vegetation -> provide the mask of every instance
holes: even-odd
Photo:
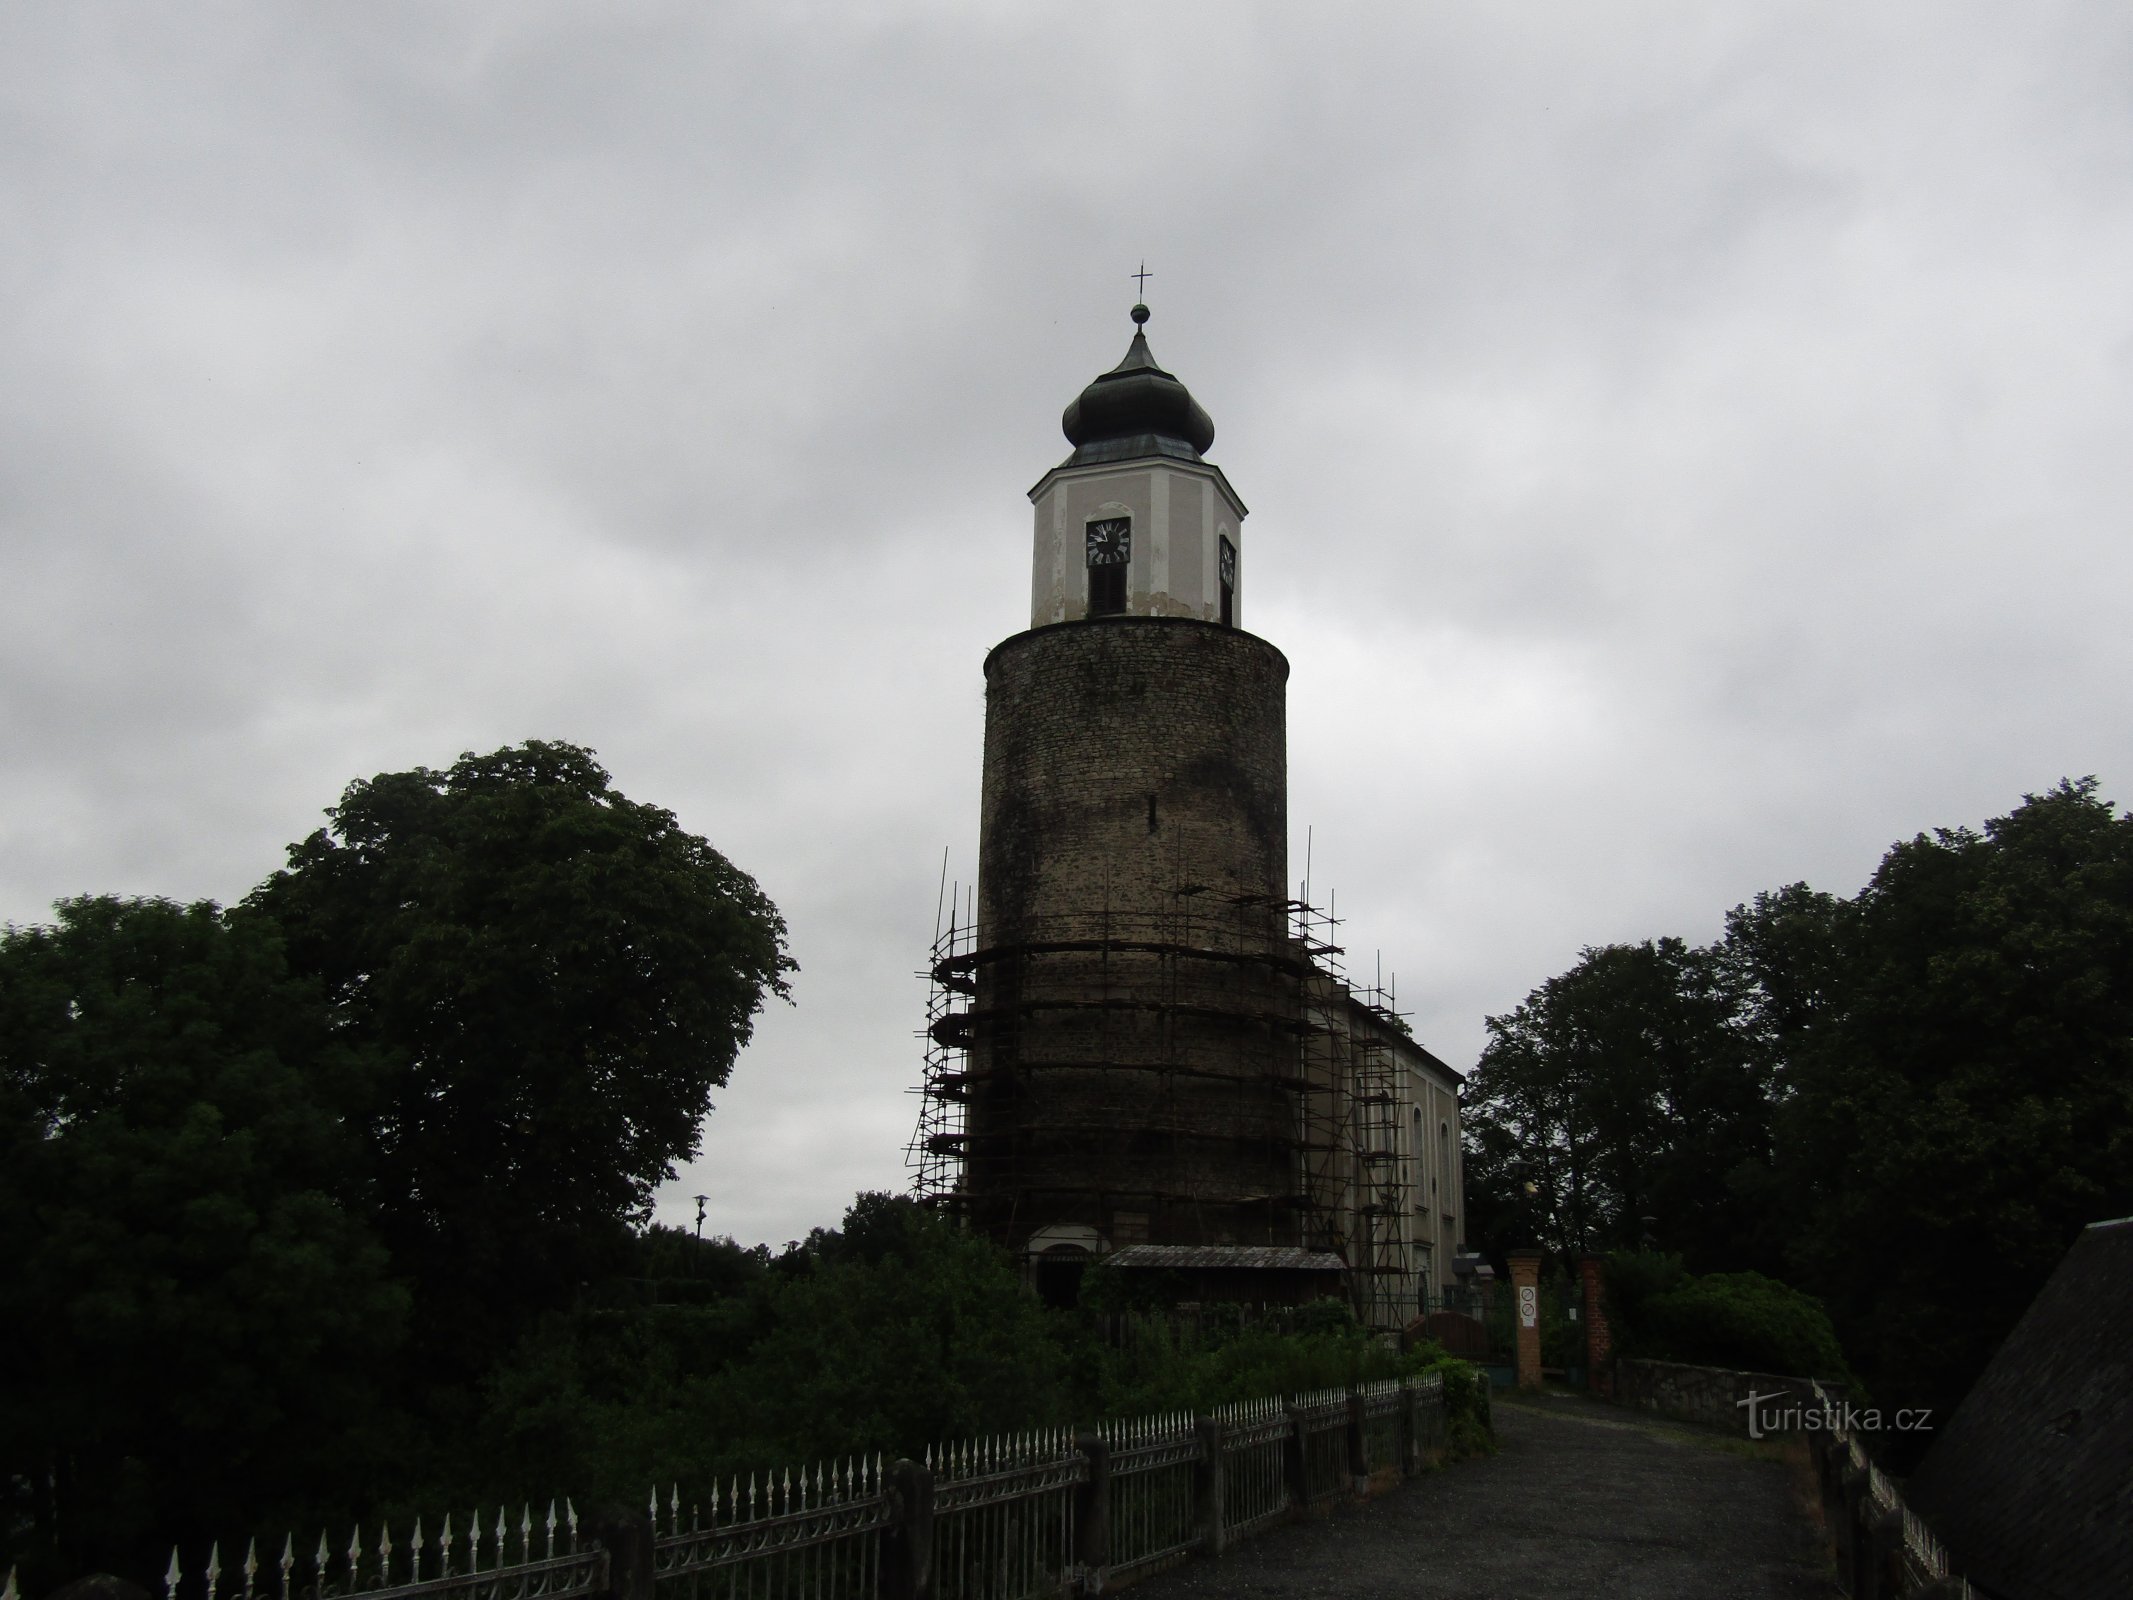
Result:
[[[52,924],[0,933],[0,1567],[19,1563],[31,1593],[98,1569],[153,1587],[174,1543],[197,1559],[211,1542],[554,1495],[636,1505],[654,1480],[702,1487],[732,1472],[1222,1401],[1423,1370],[1439,1353],[1387,1350],[1330,1301],[1269,1326],[1216,1317],[1189,1331],[1117,1299],[1119,1284],[1095,1272],[1084,1308],[1046,1311],[1000,1252],[907,1200],[862,1194],[842,1222],[779,1255],[647,1224],[652,1189],[692,1152],[711,1089],[726,1081],[758,1008],[791,970],[778,913],[752,881],[665,812],[616,795],[586,750],[534,744],[355,784],[280,871],[236,908],[94,898],[62,903]],[[1459,1363],[1444,1363],[1460,1442],[1486,1443],[1486,1396]]]
[[[2133,826],[2084,779],[2033,797],[1980,832],[1947,828],[1894,846],[1866,887],[1848,901],[1795,884],[1734,909],[1717,944],[1695,949],[1674,938],[1587,950],[1578,964],[1498,1019],[1468,1093],[1468,1203],[1475,1241],[1493,1252],[1538,1240],[1560,1253],[1649,1249],[1675,1253],[1697,1278],[1666,1311],[1677,1348],[1818,1348],[1785,1283],[1825,1304],[1850,1365],[1889,1405],[1952,1408],[2084,1224],[2133,1210]]]
[[[324,830],[290,849],[290,863],[238,908],[90,898],[60,904],[54,924],[0,934],[0,1402],[0,1537],[35,1581],[101,1567],[147,1579],[179,1537],[267,1516],[306,1523],[359,1508],[472,1425],[493,1368],[582,1283],[623,1274],[654,1185],[693,1151],[710,1090],[725,1080],[764,996],[784,992],[784,925],[755,884],[664,812],[617,795],[586,750],[537,743],[351,785]]]
[[[1696,1276],[1687,1272],[1679,1256],[1635,1252],[1613,1255],[1607,1262],[1606,1303],[1618,1350],[1625,1355],[1792,1376],[1808,1376],[1855,1385],[1825,1308],[1816,1299],[1753,1271]]]

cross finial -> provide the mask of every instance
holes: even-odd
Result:
[[[1138,297],[1145,301],[1145,280],[1154,275],[1145,268],[1145,260],[1143,259],[1139,271],[1130,275],[1136,279],[1139,285]]]

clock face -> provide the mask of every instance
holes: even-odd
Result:
[[[1234,588],[1236,579],[1236,549],[1227,538],[1221,538],[1218,548],[1218,562],[1219,580],[1223,587]]]
[[[1089,522],[1086,527],[1086,564],[1090,567],[1126,565],[1130,558],[1130,518],[1116,518]]]

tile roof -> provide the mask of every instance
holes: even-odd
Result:
[[[1347,1267],[1340,1257],[1331,1253],[1280,1247],[1135,1245],[1119,1249],[1103,1259],[1107,1266],[1132,1268],[1290,1270],[1340,1272]]]
[[[1904,1489],[1905,1498],[1948,1547],[1954,1566],[1973,1582],[2015,1600],[2123,1600],[2133,1593],[2133,1218],[2094,1224],[2084,1230],[1934,1442]]]

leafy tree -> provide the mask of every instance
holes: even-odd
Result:
[[[289,864],[246,900],[245,910],[281,931],[295,969],[320,981],[339,1037],[381,1053],[393,1064],[383,1096],[364,1116],[378,1224],[398,1264],[415,1280],[426,1368],[470,1378],[541,1308],[565,1302],[578,1283],[614,1272],[627,1250],[627,1223],[646,1217],[654,1187],[695,1151],[712,1090],[725,1083],[766,994],[786,995],[785,924],[753,880],[663,810],[618,795],[587,749],[531,741],[437,771],[420,768],[351,784],[323,829],[289,850]]]
[[[1573,970],[1544,984],[1511,1014],[1488,1019],[1489,1038],[1467,1096],[1469,1211],[1484,1247],[1498,1250],[1539,1240],[1567,1255],[1640,1243],[1649,1225],[1672,1247],[1722,1257],[1750,1225],[1741,1200],[1745,1170],[1768,1165],[1768,1061],[1747,1046],[1739,989],[1713,953],[1672,938],[1586,950]]]
[[[1839,924],[1837,948],[1848,972],[1837,1011],[1808,1031],[1786,1068],[1793,1092],[1780,1111],[1780,1182],[1798,1220],[1792,1252],[1797,1278],[1828,1300],[1855,1361],[1888,1404],[1952,1407],[2085,1223],[2133,1210],[2133,827],[2084,779],[2033,797],[1983,831],[1941,830],[1894,847]]]
[[[750,1287],[715,1306],[559,1314],[546,1319],[493,1378],[479,1456],[489,1472],[515,1474],[499,1487],[513,1494],[552,1493],[563,1483],[636,1499],[654,1474],[700,1489],[724,1474],[850,1454],[914,1453],[934,1442],[1070,1420],[1073,1411],[1061,1324],[1038,1303],[1002,1251],[904,1198],[862,1193],[838,1230],[821,1230]]]
[[[377,1390],[405,1328],[407,1300],[361,1213],[363,1152],[350,1127],[378,1092],[377,1063],[332,1033],[314,985],[290,977],[271,927],[199,904],[83,898],[59,904],[54,926],[9,928],[0,939],[0,1349],[0,1483],[7,1486],[4,1535],[34,1585],[101,1567],[149,1580],[181,1536],[265,1509],[314,1515],[356,1491],[376,1456]]]
[[[1734,909],[1720,943],[1700,952],[1669,940],[1594,951],[1497,1020],[1469,1095],[1469,1211],[1492,1246],[1542,1240],[1560,1248],[1645,1242],[1635,1219],[1650,1214],[1653,1240],[1699,1269],[1775,1270],[1825,1303],[1853,1366],[1888,1407],[1952,1408],[2085,1223],[2133,1210],[2133,826],[2085,780],[2063,783],[1977,831],[1946,828],[1893,847],[1861,893],[1847,901],[1794,884]],[[1702,1295],[1707,1327],[1771,1296],[1745,1280]]]

